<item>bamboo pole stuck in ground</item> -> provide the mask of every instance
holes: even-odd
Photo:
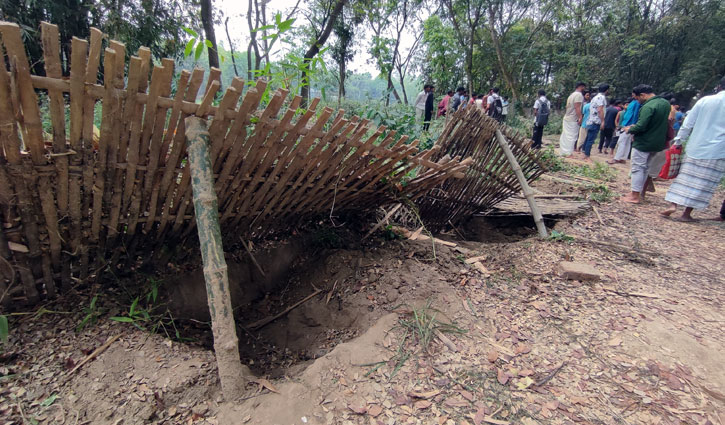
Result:
[[[207,122],[202,118],[191,116],[185,119],[185,134],[187,146],[194,205],[205,279],[214,340],[214,347],[223,394],[227,401],[233,401],[242,395],[248,370],[241,364],[228,280],[227,265],[225,260],[219,223],[218,202],[214,186],[213,171],[209,151],[209,136]]]
[[[522,188],[523,193],[530,207],[540,237],[547,238],[548,234],[541,214],[536,203],[533,191],[528,184],[521,168],[510,148],[506,139],[498,128],[495,130],[496,138],[515,174]]]

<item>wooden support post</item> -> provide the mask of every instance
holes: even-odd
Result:
[[[214,340],[214,347],[223,394],[227,401],[232,401],[240,397],[244,389],[246,377],[250,375],[247,368],[241,364],[228,280],[227,265],[225,260],[219,223],[218,202],[214,186],[213,171],[209,151],[209,135],[206,120],[191,115],[185,119],[185,131],[193,196],[193,201],[203,263],[203,267]]]
[[[540,237],[547,238],[548,234],[541,214],[536,203],[533,191],[528,184],[526,179],[520,166],[510,148],[506,139],[499,129],[496,129],[496,138],[515,174],[522,188],[523,193],[530,207]]]

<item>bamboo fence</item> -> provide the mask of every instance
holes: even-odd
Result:
[[[484,113],[481,108],[467,107],[455,113],[436,143],[438,149],[431,158],[435,161],[445,157],[459,156],[473,159],[463,179],[449,179],[441,183],[423,197],[417,198],[416,203],[423,221],[431,230],[437,230],[468,217],[475,213],[484,213],[490,210],[498,203],[520,192],[522,188],[504,152],[496,139],[496,129],[501,130],[518,162],[527,181],[532,181],[544,172],[545,168],[539,159],[539,153],[531,149],[532,141],[517,134],[509,127],[500,124]]]
[[[521,189],[493,139],[498,124],[470,108],[456,113],[439,142],[430,150],[420,152],[416,143],[358,117],[345,118],[344,111],[318,107],[319,99],[313,99],[306,110],[299,109],[302,99],[280,89],[264,100],[267,84],[264,80],[246,82],[236,77],[222,94],[219,69],[185,71],[175,74],[173,59],[152,63],[150,50],[143,47],[127,61],[124,43],[105,39],[100,29],[91,29],[89,40],[72,38],[70,58],[61,58],[58,27],[44,22],[41,26],[45,75],[32,75],[18,25],[0,22],[0,180],[0,305],[7,308],[11,301],[33,303],[95,277],[105,268],[129,268],[141,261],[163,261],[168,248],[196,240],[191,181],[184,142],[186,117],[197,116],[208,120],[211,155],[222,235],[234,242],[304,223],[314,217],[344,212],[369,210],[406,199],[418,204],[424,221],[438,227],[486,209]],[[521,137],[505,133],[527,177],[534,179],[543,171]],[[47,107],[39,101],[39,94],[47,95]],[[100,113],[100,125],[96,128],[96,113]]]
[[[458,155],[436,155],[437,149],[419,152],[417,145],[383,127],[373,129],[369,121],[324,108],[317,110],[319,99],[314,99],[306,110],[298,110],[302,98],[278,89],[262,109],[265,80],[247,83],[237,77],[221,95],[219,70],[211,68],[199,103],[204,70],[182,71],[174,79],[174,62],[167,58],[153,65],[149,48],[142,48],[126,62],[125,44],[105,39],[101,31],[92,28],[89,40],[72,38],[70,58],[61,58],[58,27],[44,22],[41,26],[45,75],[32,75],[18,25],[0,21],[2,67],[0,71],[0,233],[0,303],[7,308],[11,300],[35,302],[95,276],[106,267],[130,267],[140,259],[156,258],[165,248],[196,239],[189,169],[186,165],[185,118],[193,115],[208,119],[213,167],[222,233],[229,238],[260,236],[271,229],[288,227],[316,215],[352,210],[368,210],[406,197],[414,201],[452,176],[462,177],[470,161]],[[48,96],[47,113],[41,114],[39,96],[42,92]],[[99,134],[94,137],[96,112],[100,112]]]

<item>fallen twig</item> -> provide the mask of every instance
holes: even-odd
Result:
[[[592,204],[592,208],[600,224],[605,225],[605,224],[596,206]]]
[[[602,286],[603,290],[610,292],[615,293],[622,296],[640,297],[644,298],[657,299],[661,298],[657,295],[652,294],[637,292],[629,292],[621,291],[615,288],[606,286]]]
[[[450,350],[454,352],[458,352],[459,351],[457,346],[444,334],[439,330],[434,328],[434,332],[437,338],[447,346]]]
[[[321,292],[321,289],[316,289],[314,292],[276,315],[263,319],[246,326],[246,328],[252,330],[256,330],[263,327],[272,322],[284,316],[288,313],[295,308],[308,301]]]
[[[338,280],[336,280],[332,288],[329,292],[326,298],[326,305],[330,303],[329,302],[334,293],[335,290],[338,282]]]
[[[580,195],[568,194],[538,194],[533,196],[536,198],[539,199],[571,199],[582,198],[582,196]]]
[[[248,253],[252,261],[260,272],[263,277],[267,277],[266,276],[262,268],[257,261],[246,242],[241,236],[240,240],[243,246]]]
[[[111,346],[113,342],[120,338],[121,334],[118,334],[114,336],[109,338],[104,344],[97,348],[76,365],[73,369],[69,371],[67,375],[72,375],[76,371],[81,368],[81,367],[95,358],[106,350]]]
[[[563,368],[566,363],[564,362],[563,362],[545,377],[541,380],[537,382],[535,382],[535,386],[539,387],[545,384],[549,381]]]

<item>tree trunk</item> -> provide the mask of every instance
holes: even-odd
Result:
[[[346,69],[346,65],[344,56],[343,54],[343,58],[339,65],[339,84],[338,99],[338,103],[344,98],[346,94],[345,89]]]
[[[249,0],[248,5],[247,21],[250,33],[250,41],[247,50],[247,77],[250,82],[256,79],[255,71],[259,68],[256,65],[259,58],[259,49],[256,40],[256,27],[253,23],[252,18],[254,9],[253,8],[253,0]],[[254,55],[255,65],[252,64],[253,57]]]
[[[311,45],[306,52],[303,59],[305,63],[309,65],[312,60],[318,53],[329,37],[335,22],[342,13],[346,0],[337,0],[328,20],[319,37]],[[301,82],[300,95],[302,98],[301,108],[305,108],[309,102],[310,82],[310,69],[304,69],[301,74]]]
[[[489,6],[489,25],[492,41],[496,52],[497,60],[500,70],[508,86],[512,93],[512,103],[515,103],[519,97],[518,92],[513,79],[504,60],[503,53],[495,26],[495,15],[493,9]]]
[[[238,77],[239,75],[235,59],[235,53],[233,44],[228,29],[228,25],[229,17],[227,17],[225,21],[225,29],[229,44],[231,55],[231,59],[233,64],[233,68],[236,76]]]
[[[207,48],[209,65],[211,67],[219,68],[219,63],[218,50],[213,23],[213,16],[211,0],[201,0],[201,19],[205,34],[206,39],[210,41],[212,45]]]
[[[223,251],[219,221],[218,202],[214,187],[213,170],[209,154],[209,135],[206,121],[198,117],[192,116],[185,119],[185,132],[192,185],[194,207],[202,257],[204,274],[214,340],[214,347],[223,394],[227,401],[233,401],[242,395],[247,377],[251,375],[247,367],[241,364],[228,280],[227,267]]]
[[[408,105],[409,103],[407,96],[407,94],[404,83],[404,76],[401,70],[400,69],[398,70],[400,83],[401,85],[401,89],[403,96],[403,100],[405,105]]]
[[[392,81],[392,66],[391,68],[387,75],[387,79],[386,102],[386,106],[389,106],[390,102],[390,94],[392,93],[397,101],[400,103],[401,99]]]

